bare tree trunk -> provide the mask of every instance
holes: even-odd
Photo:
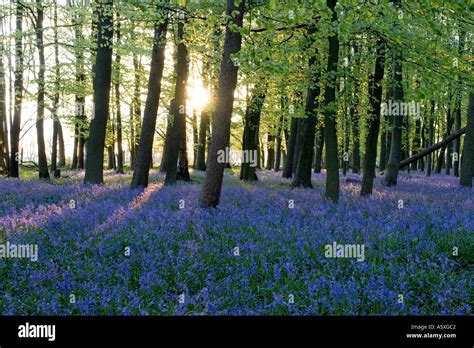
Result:
[[[110,90],[111,84],[112,56],[113,23],[112,12],[113,0],[102,0],[98,5],[98,19],[97,42],[96,67],[96,72],[94,82],[94,115],[90,127],[89,138],[87,141],[87,150],[86,167],[84,183],[103,184],[103,169],[105,140],[107,121],[109,117]]]
[[[243,160],[241,165],[240,180],[249,181],[254,181],[258,180],[256,173],[256,166],[252,165],[249,160],[251,158],[255,158],[258,152],[258,132],[260,124],[260,117],[267,90],[267,85],[266,84],[257,85],[254,90],[251,99],[247,106],[244,118],[243,149],[243,153],[248,157]]]
[[[309,73],[309,84],[305,106],[305,119],[300,120],[301,132],[302,139],[301,148],[297,158],[293,158],[297,160],[297,166],[294,179],[292,183],[292,187],[301,187],[312,188],[311,178],[312,170],[313,153],[314,147],[316,127],[317,117],[316,109],[317,105],[317,100],[320,94],[319,79],[320,81],[320,73],[319,69],[315,69],[317,51],[312,55],[310,56],[308,65]],[[311,25],[308,30],[308,40],[310,40],[310,46],[314,46],[314,40],[311,36],[316,32],[315,26]]]
[[[472,187],[472,179],[474,175],[474,93],[470,92],[469,97],[467,116],[466,133],[465,137],[461,170],[460,177],[460,185],[468,187]]]
[[[16,22],[15,45],[15,69],[14,76],[15,74],[14,91],[14,110],[13,121],[11,125],[10,136],[11,136],[10,153],[10,167],[9,176],[12,177],[19,178],[19,144],[21,125],[23,90],[23,64],[24,60],[23,49],[23,27],[22,23],[23,19],[23,8],[21,3],[17,1],[16,10]]]
[[[148,84],[148,92],[145,106],[145,110],[139,144],[135,169],[133,175],[131,186],[132,188],[141,187],[147,187],[149,178],[149,170],[151,166],[154,135],[156,125],[156,121],[161,93],[161,85],[164,67],[165,53],[166,37],[168,22],[168,17],[167,13],[163,13],[164,20],[160,24],[158,20],[154,25],[154,37],[150,72]]]
[[[375,175],[377,152],[377,147],[380,124],[380,109],[382,97],[382,82],[384,75],[385,51],[385,44],[382,39],[378,39],[376,45],[375,73],[369,77],[369,97],[370,109],[368,117],[368,131],[366,145],[362,184],[361,189],[361,196],[372,195],[373,184]]]
[[[2,39],[0,42],[0,175],[8,172],[9,159],[8,140],[8,130],[7,123],[6,104],[5,81],[5,73],[3,57],[4,53],[4,43]]]
[[[403,117],[400,115],[393,116],[393,126],[392,131],[390,152],[385,175],[382,182],[387,186],[396,186],[399,170],[399,166],[401,158],[402,140],[402,135]],[[397,48],[393,48],[392,57],[392,78],[394,82],[392,93],[393,100],[397,102],[403,102],[404,96],[402,82],[402,52]],[[397,7],[401,7],[401,0],[391,0],[395,5]]]
[[[245,4],[245,0],[228,0],[227,5],[227,19],[223,54],[221,64],[217,95],[216,108],[213,124],[211,145],[209,153],[208,168],[207,167],[201,198],[201,204],[206,207],[216,207],[219,203],[222,185],[225,163],[218,163],[218,150],[225,151],[225,147],[229,144],[231,117],[233,108],[234,96],[237,81],[238,65],[231,61],[231,57],[240,51],[242,39],[242,34],[231,27],[235,26],[241,29],[243,21]]]
[[[324,125],[325,129],[326,166],[327,167],[326,176],[326,186],[325,197],[337,203],[339,199],[339,179],[338,152],[336,122],[336,115],[335,110],[327,109],[325,113]],[[338,62],[339,48],[339,42],[337,32],[328,37],[329,45],[329,51],[327,69],[329,74],[328,83],[325,87],[324,102],[326,107],[335,102],[336,96],[335,83],[336,85],[336,75]],[[332,13],[332,24],[335,29],[337,23],[337,13],[335,10],[337,0],[327,0],[327,5]]]
[[[121,75],[120,67],[121,61],[121,56],[117,51],[115,60],[116,64],[116,81],[114,85],[115,95],[116,118],[117,130],[117,167],[116,174],[124,174],[123,165],[123,149],[122,126],[121,101],[120,102],[121,95],[120,91]],[[116,39],[117,45],[120,45],[121,37],[121,26],[119,21],[117,20]],[[117,11],[117,19],[120,17]]]
[[[41,0],[36,0],[36,45],[38,50],[39,60],[38,85],[37,104],[37,118],[36,122],[37,134],[38,160],[39,179],[50,179],[47,162],[44,135],[45,87],[45,71],[46,67],[44,51],[43,34],[43,30],[44,10]]]
[[[170,185],[175,184],[178,177],[178,166],[179,154],[185,155],[184,150],[183,138],[185,138],[186,116],[186,84],[189,72],[189,64],[187,48],[183,42],[184,32],[184,20],[178,21],[178,36],[177,59],[176,69],[177,73],[175,89],[175,98],[171,105],[171,114],[173,117],[173,123],[170,132],[170,138],[168,160],[166,167],[165,185]],[[180,164],[179,177],[185,180],[190,178],[187,172],[187,159],[182,158]]]

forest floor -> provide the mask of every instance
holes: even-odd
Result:
[[[313,175],[314,189],[291,189],[289,180],[281,178],[281,173],[260,171],[258,183],[241,183],[237,174],[226,173],[220,205],[217,209],[200,209],[199,202],[203,173],[192,172],[193,182],[167,187],[162,185],[163,175],[153,171],[150,185],[145,191],[129,190],[130,175],[116,175],[108,171],[105,186],[85,186],[81,184],[83,172],[47,183],[28,178],[19,185],[16,179],[0,179],[0,244],[38,245],[37,262],[24,258],[0,258],[0,315],[122,314],[126,315],[229,314],[332,314],[336,315],[399,314],[472,314],[474,249],[472,239],[474,228],[474,198],[471,190],[458,186],[458,178],[441,175],[426,177],[419,173],[402,173],[397,187],[383,188],[377,178],[372,197],[360,198],[358,183],[347,183],[341,174],[341,199],[338,205],[323,200],[325,174]],[[363,246],[364,258],[326,258],[326,246],[334,243]]]

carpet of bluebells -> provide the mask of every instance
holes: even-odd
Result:
[[[471,315],[473,303],[473,265],[474,199],[472,190],[460,187],[457,178],[437,175],[428,178],[420,174],[401,174],[398,186],[391,188],[382,187],[378,178],[371,198],[360,198],[360,183],[341,180],[341,199],[338,205],[324,200],[324,174],[313,175],[313,189],[291,189],[289,180],[281,178],[281,174],[261,171],[259,183],[241,183],[235,175],[226,174],[220,205],[217,209],[200,209],[199,202],[203,174],[193,172],[193,182],[164,187],[162,174],[153,173],[151,185],[145,190],[129,190],[130,177],[107,173],[106,186],[81,185],[81,173],[48,183],[31,180],[0,179],[0,243],[37,244],[39,251],[38,262],[18,258],[0,259],[0,314],[5,315],[256,315],[440,315],[444,314]],[[353,258],[325,258],[324,245],[333,244],[365,244],[365,262],[359,262]],[[399,208],[399,200],[403,200],[403,208]],[[401,293],[404,303],[398,302]]]

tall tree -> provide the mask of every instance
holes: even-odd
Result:
[[[23,47],[23,13],[24,11],[23,6],[18,0],[16,7],[16,22],[15,45],[15,69],[14,76],[15,80],[14,85],[14,110],[13,121],[11,125],[10,136],[10,157],[9,176],[17,178],[19,177],[19,153],[20,149],[19,145],[21,125],[22,107],[24,82],[23,79],[23,66],[24,62]]]
[[[333,104],[336,99],[336,90],[337,70],[339,51],[339,41],[337,33],[337,13],[335,10],[337,0],[327,0],[327,5],[332,14],[332,31],[328,37],[329,45],[329,50],[327,66],[328,79],[328,83],[325,87],[324,99],[325,111],[324,125],[325,129],[325,133],[326,165],[327,169],[325,197],[334,202],[338,202],[339,198],[339,178],[338,155],[338,151],[336,127],[336,112]]]
[[[400,115],[393,115],[393,122],[391,140],[390,153],[386,169],[382,183],[387,186],[395,186],[397,183],[399,168],[401,157],[402,139],[403,117]],[[394,84],[392,87],[391,100],[399,103],[403,102],[404,96],[402,81],[402,53],[401,48],[393,47],[392,58],[392,79]],[[391,0],[397,8],[401,8],[401,0]]]
[[[189,68],[188,51],[184,41],[184,33],[185,19],[178,21],[178,39],[177,54],[176,73],[175,94],[173,102],[171,104],[171,114],[173,118],[173,122],[170,132],[170,137],[168,159],[166,166],[166,171],[165,184],[170,185],[175,184],[178,177],[178,161],[181,153],[181,160],[179,168],[180,179],[189,180],[189,173],[187,173],[187,159],[183,158],[185,149],[186,105],[186,85],[189,73]]]
[[[370,106],[367,123],[368,125],[368,132],[365,147],[365,153],[362,184],[361,189],[361,196],[366,196],[372,194],[373,184],[375,173],[377,153],[377,147],[380,124],[380,114],[382,95],[382,81],[384,74],[385,44],[382,39],[377,39],[376,46],[375,71],[369,78],[369,102]]]
[[[291,178],[293,171],[293,163],[295,160],[294,156],[295,152],[296,141],[298,129],[299,119],[295,117],[292,117],[290,123],[290,132],[288,142],[286,159],[284,165],[283,173],[282,174],[283,178]]]
[[[103,184],[103,169],[105,140],[107,121],[109,117],[109,110],[111,79],[112,63],[113,16],[113,0],[97,0],[98,23],[97,38],[97,50],[95,64],[94,93],[94,112],[90,127],[89,138],[87,141],[87,153],[84,183]]]
[[[238,66],[231,60],[232,56],[241,50],[242,36],[238,29],[242,27],[244,14],[245,0],[228,0],[226,13],[227,17],[226,30],[218,87],[216,104],[212,130],[212,137],[208,163],[201,199],[202,205],[206,207],[216,207],[219,203],[222,185],[225,163],[218,163],[218,150],[225,151],[225,147],[229,145],[231,116],[233,108],[234,94],[237,82]]]
[[[117,144],[117,174],[124,174],[123,165],[123,155],[122,132],[122,125],[121,102],[120,103],[121,96],[120,87],[121,77],[121,73],[120,69],[121,63],[121,56],[117,49],[115,60],[116,66],[116,80],[114,84],[115,97],[116,117]],[[119,20],[118,22],[119,14],[117,11],[116,41],[117,47],[120,45],[121,37],[121,28]]]
[[[2,174],[8,172],[9,160],[8,137],[8,116],[6,112],[6,98],[5,75],[5,67],[3,58],[4,56],[4,43],[3,38],[0,41],[0,173]]]
[[[305,118],[301,120],[302,134],[302,140],[301,149],[297,159],[297,166],[294,179],[292,183],[292,187],[312,187],[311,180],[313,155],[317,117],[317,99],[320,94],[319,79],[320,81],[320,69],[316,68],[316,61],[317,50],[314,44],[314,35],[316,31],[315,25],[310,25],[307,34],[310,43],[309,46],[310,56],[308,66],[309,71],[308,74],[309,85],[306,98],[305,109]]]
[[[156,125],[156,120],[161,93],[162,79],[164,66],[165,54],[166,36],[168,24],[168,16],[166,12],[161,12],[158,8],[157,10],[160,15],[160,20],[156,21],[154,25],[154,33],[152,55],[150,72],[148,84],[148,90],[142,127],[137,155],[136,163],[131,185],[132,188],[141,187],[146,187],[148,184],[150,166],[151,162],[154,136]]]
[[[36,44],[38,52],[39,63],[38,82],[37,105],[37,118],[36,122],[37,136],[38,161],[39,179],[49,179],[49,174],[46,153],[44,135],[45,102],[45,76],[46,66],[44,48],[43,22],[44,20],[44,8],[42,0],[36,0],[36,20],[35,24],[36,34]]]
[[[468,187],[472,187],[472,179],[474,175],[474,92],[470,92],[469,96],[467,116],[466,133],[464,141],[464,145],[462,162],[460,178],[460,185]]]
[[[240,179],[246,181],[254,181],[258,180],[256,173],[256,167],[251,164],[249,160],[251,155],[254,159],[258,152],[258,132],[260,125],[260,118],[263,105],[267,91],[267,83],[260,83],[255,87],[245,112],[244,121],[243,144],[243,152],[248,158],[242,162],[241,166]]]

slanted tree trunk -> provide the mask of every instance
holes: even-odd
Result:
[[[257,156],[258,150],[258,132],[260,124],[260,120],[261,112],[266,94],[267,88],[266,84],[256,85],[245,112],[244,121],[243,144],[243,154],[246,154],[247,158],[243,158],[241,166],[240,176],[240,180],[249,181],[257,181],[258,179],[256,172],[256,168],[249,160],[251,155],[252,160]]]
[[[465,136],[461,170],[460,177],[460,185],[468,187],[472,187],[472,179],[474,175],[474,94],[472,91],[469,95],[468,109],[467,114],[466,134]]]
[[[233,27],[241,28],[243,23],[245,0],[228,0],[226,13],[227,15],[226,32],[224,42],[224,47],[221,64],[215,111],[212,130],[212,137],[209,155],[208,165],[204,182],[201,199],[201,204],[205,207],[216,207],[219,203],[222,185],[225,163],[218,163],[218,151],[221,150],[225,151],[225,147],[229,144],[230,136],[230,129],[234,98],[234,92],[236,87],[238,70],[238,65],[231,60],[232,56],[241,50],[242,36],[240,32],[236,31]]]
[[[386,186],[395,186],[397,183],[402,146],[402,137],[403,117],[399,115],[395,115],[393,118],[393,125],[392,129],[390,153],[385,174],[382,183]],[[402,54],[401,50],[397,48],[393,48],[392,57],[392,78],[394,85],[392,88],[392,99],[396,102],[403,102],[404,96],[402,81]],[[391,0],[397,8],[401,7],[401,0]]]
[[[384,75],[385,51],[385,44],[382,39],[377,39],[376,46],[375,71],[369,78],[369,98],[370,108],[367,122],[368,130],[367,138],[365,148],[365,154],[362,183],[361,188],[361,196],[367,196],[372,194],[373,184],[375,176],[378,140],[380,124],[380,113],[382,97],[382,82]]]
[[[17,1],[16,10],[16,22],[15,45],[15,69],[14,76],[15,74],[14,91],[14,110],[13,121],[11,125],[10,136],[11,136],[10,153],[10,167],[9,176],[12,177],[19,178],[19,144],[21,125],[23,90],[23,63],[24,59],[23,50],[23,28],[22,24],[23,18],[23,8],[21,3]]]
[[[188,78],[189,69],[188,52],[183,40],[184,34],[184,23],[182,20],[178,22],[178,35],[177,58],[176,68],[177,74],[176,78],[174,102],[171,103],[171,113],[173,120],[170,136],[168,160],[166,167],[165,185],[170,185],[175,184],[178,177],[178,164],[179,154],[183,152],[183,137],[185,137],[186,117],[186,82]],[[189,178],[189,173],[186,174],[187,169],[183,166],[188,164],[182,160],[179,172],[180,178],[184,179]]]
[[[162,79],[163,74],[165,57],[166,35],[168,23],[168,17],[167,13],[163,13],[164,20],[155,22],[154,27],[154,34],[151,63],[148,85],[148,90],[142,127],[137,155],[136,163],[131,185],[132,188],[141,187],[147,187],[149,178],[149,171],[151,164],[152,156],[153,142],[156,125],[156,121],[161,93]]]
[[[324,104],[326,108],[324,122],[325,131],[326,167],[326,184],[325,197],[337,203],[339,199],[339,179],[338,152],[336,122],[336,112],[331,107],[336,99],[336,82],[337,78],[336,74],[337,70],[339,51],[339,40],[336,32],[330,34],[328,38],[329,44],[329,50],[327,67],[327,71],[329,75],[328,83],[325,87]],[[327,0],[327,5],[332,14],[332,27],[336,29],[337,23],[337,13],[335,10],[337,0]]]
[[[103,184],[103,174],[104,152],[105,140],[107,121],[109,117],[109,110],[111,79],[112,61],[112,49],[113,29],[112,10],[113,0],[102,0],[97,3],[98,19],[96,63],[96,70],[94,82],[94,116],[91,122],[89,136],[87,143],[87,151],[86,166],[84,183]]]
[[[38,162],[39,179],[50,179],[48,168],[45,145],[44,136],[45,100],[45,72],[46,66],[44,50],[43,35],[44,8],[41,0],[36,0],[36,44],[38,52],[39,63],[38,80],[37,107],[37,118],[36,122],[37,134]]]
[[[463,128],[449,135],[440,141],[433,145],[429,147],[424,149],[416,154],[408,158],[401,161],[400,164],[400,169],[401,169],[418,160],[447,145],[451,143],[462,135],[466,133],[466,128]]]

